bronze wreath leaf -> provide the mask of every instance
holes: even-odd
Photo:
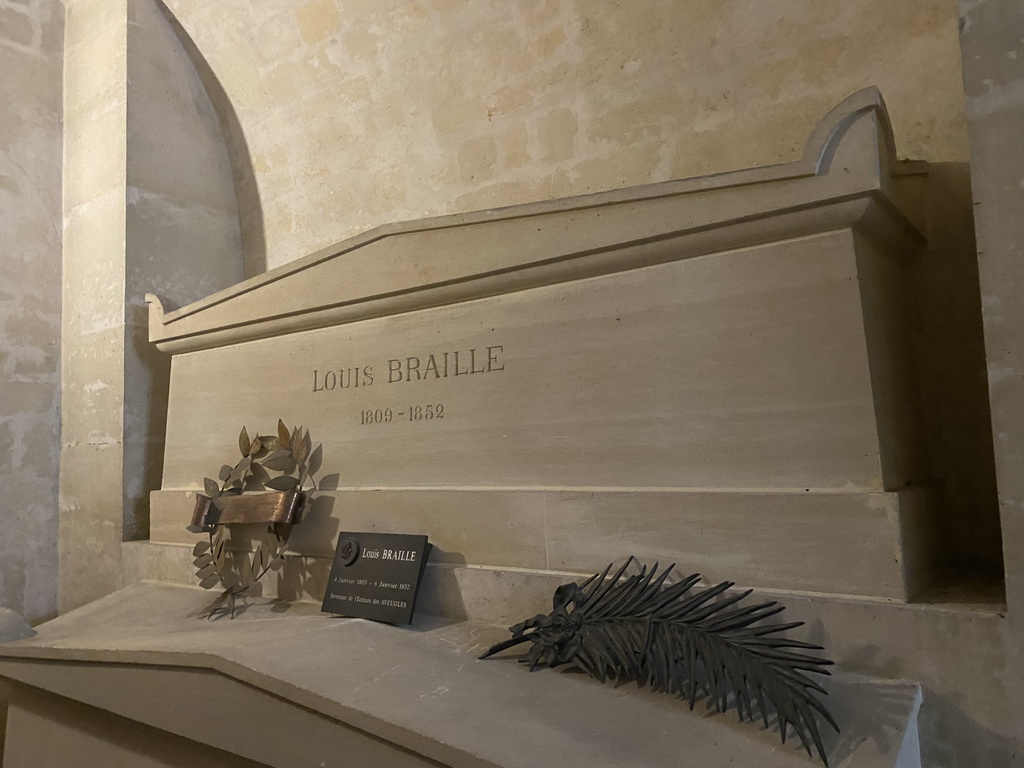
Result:
[[[200,586],[204,589],[210,589],[217,585],[221,580],[220,576],[215,573],[205,577],[200,582]]]
[[[638,574],[623,578],[632,557],[609,579],[612,564],[580,585],[567,583],[556,590],[551,614],[540,614],[510,628],[514,637],[490,647],[482,659],[525,642],[533,645],[520,660],[533,670],[571,663],[602,682],[612,678],[629,680],[686,698],[692,711],[698,698],[707,697],[708,705],[724,713],[732,702],[741,721],[761,716],[767,729],[771,709],[777,714],[783,744],[791,726],[810,756],[812,744],[827,767],[828,762],[819,727],[819,718],[839,732],[834,719],[816,695],[827,692],[805,672],[827,675],[832,661],[805,652],[823,650],[818,646],[777,635],[803,623],[762,624],[785,609],[773,601],[747,606],[737,605],[752,592],[748,590],[718,600],[734,584],[728,581],[700,592],[690,593],[702,578],[696,573],[666,587],[666,581],[674,566],[663,569],[642,567]]]
[[[209,562],[204,564],[198,568],[196,574],[198,578],[203,579],[209,576],[215,575],[217,571],[216,567],[211,558]]]
[[[253,554],[250,566],[250,581],[256,581],[269,564],[269,558],[267,550],[267,546],[264,541],[259,546],[256,552]]]
[[[263,459],[261,464],[267,469],[289,473],[293,472],[296,467],[296,461],[289,450],[283,449],[278,449]]]
[[[309,457],[308,466],[308,473],[311,475],[315,475],[320,469],[322,462],[322,445],[318,445],[312,452]]]
[[[300,439],[297,445],[293,445],[294,456],[296,461],[301,464],[306,460],[311,450],[311,441],[308,431],[305,431],[305,433],[300,435]]]
[[[206,553],[194,559],[193,564],[197,570],[202,568],[209,564],[214,563],[214,559],[211,553]]]
[[[299,479],[288,475],[281,475],[270,480],[265,483],[266,487],[283,492],[294,490],[299,484]]]

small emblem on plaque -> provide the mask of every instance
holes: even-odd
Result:
[[[360,553],[360,546],[358,540],[351,538],[343,540],[339,545],[338,551],[341,562],[345,566],[351,566],[356,560]]]

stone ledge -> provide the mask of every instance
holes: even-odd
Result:
[[[0,646],[0,675],[17,683],[66,697],[271,766],[335,766],[356,757],[390,759],[389,765],[501,766],[511,768],[546,765],[610,768],[623,765],[676,766],[684,753],[689,762],[708,766],[757,765],[767,768],[813,765],[796,745],[779,746],[777,734],[724,716],[689,713],[683,701],[630,686],[615,688],[578,675],[546,671],[530,674],[509,659],[477,662],[479,651],[505,634],[499,629],[468,623],[447,624],[422,617],[411,629],[317,615],[315,607],[254,600],[234,621],[189,618],[209,600],[209,593],[166,585],[137,584],[41,626],[36,638]],[[918,766],[915,721],[921,697],[918,685],[841,675],[830,681],[830,705],[845,731],[829,748],[833,765],[845,767]],[[218,701],[217,711],[198,719],[195,712],[211,705],[194,699],[205,691]],[[317,739],[306,738],[306,727],[316,730]]]

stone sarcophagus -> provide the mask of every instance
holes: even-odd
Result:
[[[906,284],[907,263],[923,243],[916,208],[925,173],[919,164],[896,163],[887,115],[875,89],[855,94],[825,117],[795,163],[379,228],[173,312],[151,296],[150,336],[172,359],[162,488],[152,494],[151,542],[182,545],[196,539],[186,531],[195,494],[230,454],[238,429],[272,430],[278,418],[310,427],[325,456],[322,496],[290,541],[295,553],[325,557],[332,553],[338,529],[424,533],[435,543],[432,566],[464,571],[589,573],[630,554],[758,588],[910,599],[928,574],[930,560],[928,464],[908,325],[912,307]]]

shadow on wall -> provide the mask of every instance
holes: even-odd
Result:
[[[157,4],[180,42],[197,73],[211,103],[218,116],[229,157],[238,207],[244,265],[244,277],[248,278],[261,274],[267,270],[266,246],[262,209],[259,192],[247,142],[236,113],[228,96],[198,47],[171,11],[161,0],[157,0]]]
[[[134,451],[136,472],[125,477],[126,491],[124,495],[123,526],[122,536],[125,541],[146,540],[150,534],[150,491],[161,487],[164,452],[164,437],[166,430],[166,410],[168,401],[171,357],[158,351],[143,331],[126,333],[126,344],[131,345],[131,355],[125,356],[130,360],[137,360],[140,364],[134,368],[135,393],[132,399],[139,404],[136,412],[142,416],[141,431],[146,437],[142,450]],[[129,308],[134,320],[130,327],[144,330],[149,323],[145,308],[133,306]],[[136,397],[141,390],[149,395],[143,398]]]
[[[827,647],[826,655],[835,661],[837,673],[859,675],[882,683],[901,680],[919,682],[922,687],[922,701],[918,717],[922,764],[931,768],[961,768],[968,766],[1009,766],[1015,753],[1005,692],[999,682],[1004,676],[1002,647],[955,647],[963,638],[944,617],[937,624],[917,625],[916,620],[903,625],[898,638],[889,639],[894,626],[865,605],[865,613],[849,624],[852,614],[843,617],[844,610],[836,611],[837,602],[821,601],[826,612],[814,617],[813,599],[807,602],[787,598],[787,618],[799,619],[801,614],[810,620],[794,637]],[[890,721],[881,710],[880,732],[869,734],[880,754],[892,754],[897,747],[884,728]],[[863,635],[850,629],[874,624],[868,632],[871,642],[861,643]],[[959,670],[948,662],[959,654],[963,658]],[[988,689],[971,690],[969,680],[976,680]],[[865,621],[873,613],[879,621]],[[985,630],[974,639],[989,635]],[[923,636],[927,647],[921,647],[920,642]],[[900,611],[904,620],[911,615]]]
[[[974,235],[970,173],[967,163],[929,163],[927,214],[928,249],[915,264],[911,274],[918,310],[915,339],[933,475],[943,479],[942,518],[939,525],[949,570],[973,581],[998,582],[1002,577],[1002,553],[989,404],[978,267]]]

